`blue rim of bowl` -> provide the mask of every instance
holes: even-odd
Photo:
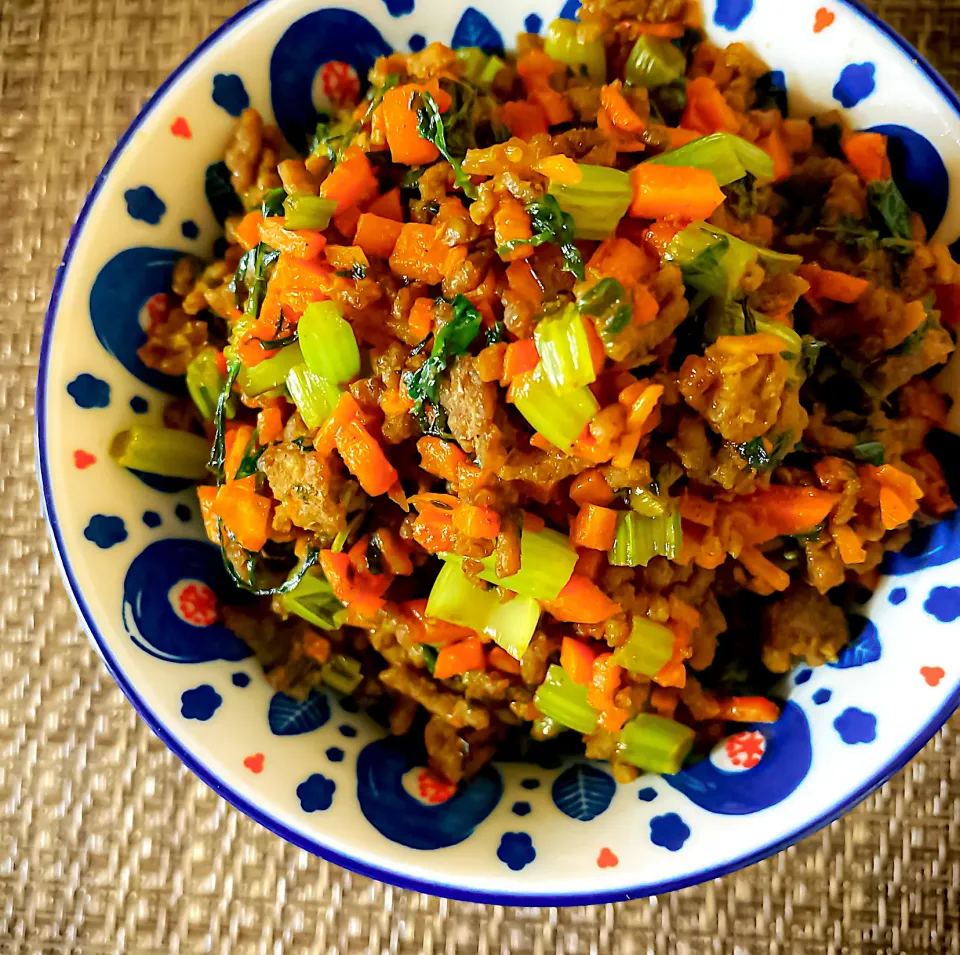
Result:
[[[292,829],[233,789],[194,756],[160,720],[125,675],[96,624],[94,616],[83,597],[68,558],[52,494],[47,456],[45,409],[50,348],[65,277],[90,212],[119,157],[138,130],[182,74],[206,52],[255,11],[279,0],[254,0],[215,30],[162,82],[118,141],[87,197],[71,232],[55,281],[45,319],[40,355],[36,404],[36,454],[44,517],[54,546],[54,555],[73,603],[109,673],[150,729],[199,779],[241,812],[288,842],[358,874],[402,888],[475,903],[532,906],[563,906],[601,904],[642,898],[682,889],[733,873],[772,856],[816,832],[845,814],[902,769],[930,740],[960,704],[960,683],[925,726],[885,766],[834,807],[780,838],[749,853],[675,879],[623,889],[555,895],[484,891],[407,876],[331,849]],[[960,98],[931,65],[913,46],[857,0],[839,0],[905,53],[960,118]]]

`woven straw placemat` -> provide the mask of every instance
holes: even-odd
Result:
[[[0,0],[0,652],[0,953],[246,952],[403,953],[687,953],[960,952],[960,715],[904,771],[845,819],[770,861],[704,886],[643,902],[572,909],[516,909],[447,902],[362,879],[286,844],[230,807],[185,770],[140,721],[94,654],[65,596],[42,524],[34,472],[33,405],[41,329],[54,272],[82,199],[116,139],[157,84],[205,36],[242,5],[240,0]],[[960,0],[873,0],[872,6],[932,59],[954,85],[960,84]]]

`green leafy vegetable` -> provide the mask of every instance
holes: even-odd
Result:
[[[582,282],[585,277],[584,265],[579,251],[574,243],[575,233],[575,223],[573,217],[562,210],[555,196],[547,193],[543,197],[528,204],[525,208],[531,217],[532,238],[511,240],[498,246],[498,254],[504,256],[519,246],[524,245],[538,246],[548,242],[559,245],[563,254],[564,262],[564,270],[570,272]]]
[[[816,367],[820,354],[826,343],[806,334],[802,339],[801,354],[800,359],[799,370],[806,379],[812,376]]]
[[[605,342],[610,342],[626,328],[632,317],[632,295],[616,278],[606,277],[601,279],[582,294],[577,303],[581,314],[597,318],[595,323],[598,333]]]
[[[503,342],[507,340],[507,330],[505,324],[501,321],[497,321],[484,332],[484,344],[487,346],[498,343]]]
[[[319,557],[320,549],[308,547],[304,558],[289,574],[283,582],[275,586],[257,586],[257,572],[258,554],[242,549],[233,536],[218,518],[218,526],[220,534],[222,559],[225,569],[233,582],[242,589],[256,596],[285,595],[295,590],[311,567],[315,565]],[[223,544],[224,534],[245,556],[245,567],[246,577],[240,574],[233,562],[228,556]]]
[[[872,182],[868,187],[868,202],[873,223],[880,231],[888,233],[891,238],[910,242],[913,237],[910,221],[910,210],[894,180]]]
[[[330,122],[329,116],[322,114],[310,144],[310,154],[325,155],[334,165],[341,160],[345,151],[356,135],[370,119],[386,92],[398,85],[401,77],[397,74],[389,74],[380,87],[370,90],[367,94],[368,104],[363,116],[358,122],[348,118],[334,123]]]
[[[321,667],[321,677],[323,682],[336,692],[346,695],[353,693],[359,686],[363,680],[361,664],[356,659],[340,654],[335,654]]]
[[[338,627],[339,614],[344,608],[340,601],[334,596],[332,588],[322,574],[306,573],[295,589],[281,597],[281,602],[285,610],[298,616],[321,629],[332,630]]]
[[[453,302],[453,314],[451,320],[436,334],[430,356],[416,372],[406,372],[404,379],[408,394],[414,403],[413,409],[414,415],[421,415],[427,402],[437,406],[439,402],[439,393],[440,376],[445,372],[456,357],[465,354],[481,329],[482,316],[464,295],[457,295]]]
[[[261,203],[261,212],[264,218],[279,216],[284,212],[284,203],[286,196],[286,190],[282,187],[277,187],[268,191],[263,195]]]
[[[710,171],[722,187],[749,174],[761,179],[770,179],[773,175],[773,161],[763,150],[739,137],[725,132],[720,132],[701,137],[679,148],[662,153],[646,161],[653,164],[696,168]]]
[[[462,189],[466,196],[472,199],[477,198],[477,192],[468,175],[464,173],[460,161],[451,154],[447,144],[447,136],[444,119],[436,102],[428,91],[420,94],[422,105],[417,109],[418,133],[422,138],[432,143],[450,164],[454,171],[456,188]]]
[[[286,198],[283,204],[285,219],[285,226],[290,229],[307,229],[319,231],[327,228],[337,205],[336,201],[301,193],[293,193]]]
[[[429,644],[421,644],[420,647],[422,654],[423,660],[428,671],[433,676],[439,652],[438,648]]]
[[[760,472],[770,471],[781,465],[783,458],[794,448],[793,432],[788,430],[776,436],[768,449],[768,440],[763,437],[757,437],[748,442],[737,444],[735,446],[739,454],[753,470]]]
[[[206,476],[206,464],[209,450],[206,438],[189,432],[161,427],[136,425],[117,434],[110,445],[110,455],[121,466],[129,469],[167,477],[199,480]]]
[[[235,294],[238,308],[241,304],[240,287],[246,288],[246,300],[244,304],[244,313],[249,317],[258,318],[266,291],[269,277],[268,271],[279,257],[279,252],[261,241],[252,249],[243,255],[239,261],[231,286]]]
[[[573,217],[576,239],[603,240],[613,235],[620,221],[626,213],[632,198],[632,188],[627,173],[607,167],[592,165],[578,164],[582,179],[575,185],[551,184],[550,192],[557,200],[563,212]]]
[[[882,466],[885,462],[885,446],[881,441],[875,440],[861,442],[854,446],[853,451],[854,456],[858,461],[862,461],[877,467]]]
[[[754,217],[759,212],[760,202],[755,186],[756,178],[748,173],[744,177],[728,184],[722,188],[727,198],[724,206],[739,222],[745,222]]]
[[[212,420],[215,414],[218,397],[222,389],[224,380],[217,363],[217,350],[211,346],[206,346],[194,356],[187,368],[185,379],[190,396],[204,420]],[[236,414],[231,400],[226,407],[226,416],[231,418]]]
[[[627,85],[645,88],[649,90],[670,84],[683,77],[687,66],[687,58],[683,51],[668,40],[647,35],[641,35],[637,39],[628,57],[625,75]]]
[[[225,455],[225,427],[226,409],[232,393],[233,387],[241,368],[241,362],[237,359],[232,357],[227,359],[227,375],[217,401],[214,417],[214,437],[207,466],[216,478],[218,484],[222,483],[224,476],[223,468]]]
[[[687,103],[687,81],[685,77],[680,77],[672,82],[650,89],[649,96],[652,116],[664,125],[673,126],[677,124]]]

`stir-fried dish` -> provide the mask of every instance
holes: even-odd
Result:
[[[204,525],[238,591],[222,619],[255,650],[274,689],[302,698],[322,686],[353,697],[400,734],[417,734],[434,772],[456,783],[491,758],[559,737],[629,781],[641,771],[670,773],[727,734],[730,722],[774,722],[780,709],[768,692],[795,661],[832,662],[851,638],[849,613],[877,583],[883,554],[903,547],[916,522],[931,522],[955,508],[930,444],[950,406],[933,379],[952,352],[960,304],[960,269],[943,245],[933,245],[892,179],[885,136],[849,130],[839,115],[790,119],[782,80],[743,44],[720,50],[702,37],[698,10],[684,0],[585,0],[578,21],[557,20],[541,35],[521,34],[513,55],[441,45],[377,60],[363,101],[320,119],[307,157],[297,156],[252,108],[243,113],[224,155],[236,201],[220,259],[178,262],[170,295],[155,304],[143,361],[185,379],[193,404],[168,408],[165,428],[133,427],[116,438],[113,453],[122,466],[198,479]]]

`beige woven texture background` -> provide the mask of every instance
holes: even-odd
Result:
[[[185,770],[140,721],[102,666],[81,630],[61,584],[42,522],[34,471],[33,404],[43,318],[56,266],[79,206],[116,139],[154,88],[199,41],[242,5],[241,0],[0,0],[0,685],[0,953],[292,952],[449,955],[496,953],[815,953],[960,952],[960,714],[900,775],[843,820],[766,863],[707,885],[647,901],[573,909],[520,909],[447,902],[362,879],[286,844],[233,809]],[[874,0],[870,5],[925,52],[955,86],[960,82],[960,0]]]

